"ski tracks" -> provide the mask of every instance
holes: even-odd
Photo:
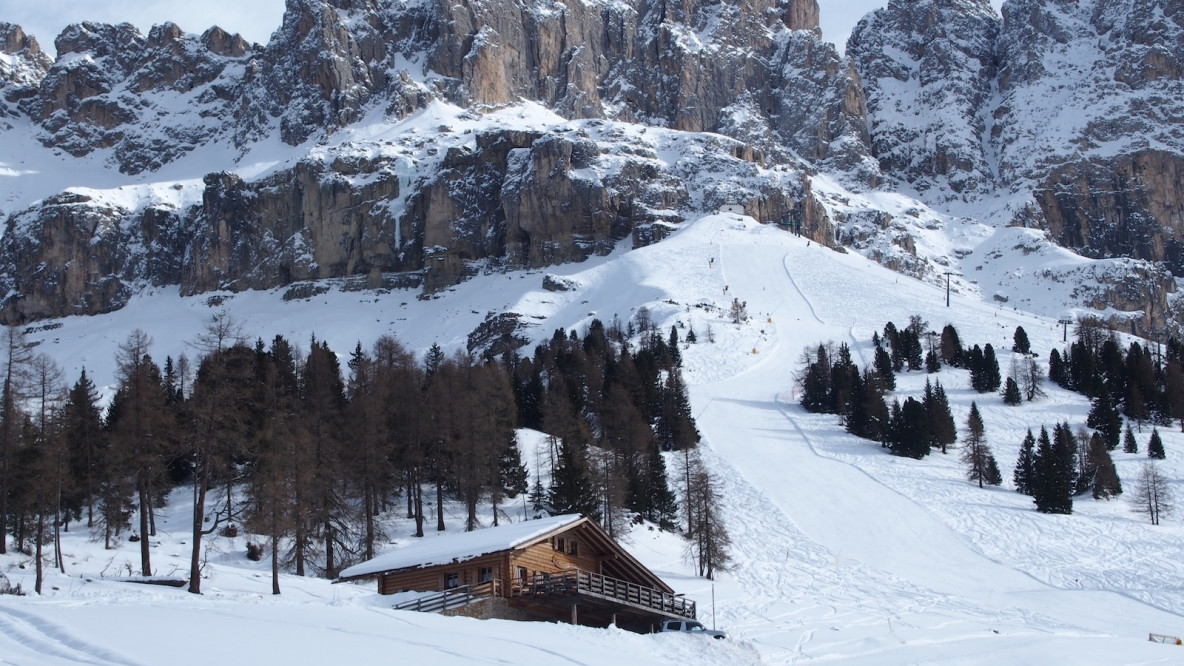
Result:
[[[91,664],[99,666],[141,666],[136,661],[102,647],[87,642],[72,634],[64,627],[33,614],[18,610],[7,605],[0,604],[0,646],[9,643],[19,645],[40,658],[35,662],[22,662],[18,656],[14,661],[12,655],[4,656],[4,663],[22,664],[33,663],[46,663],[45,658],[55,659],[52,663]]]

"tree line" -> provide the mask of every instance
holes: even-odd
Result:
[[[940,334],[929,331],[927,323],[915,315],[903,330],[890,323],[873,335],[873,365],[860,371],[846,344],[820,344],[803,352],[801,373],[795,378],[801,391],[801,404],[808,412],[838,414],[850,434],[878,442],[893,454],[920,459],[936,448],[944,454],[957,439],[957,432],[941,382],[927,380],[922,398],[894,399],[890,408],[885,397],[896,387],[896,373],[908,370],[938,373],[944,365],[968,370],[971,387],[979,393],[999,392],[1004,404],[1017,405],[1043,397],[1045,376],[1022,325],[1014,329],[1011,367],[1004,382],[993,346],[964,348],[955,327],[946,324]],[[1064,353],[1055,349],[1050,352],[1048,377],[1058,385],[1092,399],[1086,426],[1074,431],[1067,422],[1054,425],[1051,436],[1043,425],[1038,437],[1028,430],[1012,475],[1016,491],[1032,496],[1038,512],[1071,514],[1074,496],[1089,493],[1096,499],[1112,499],[1124,492],[1110,453],[1122,442],[1125,453],[1137,453],[1139,447],[1129,422],[1165,425],[1178,418],[1184,431],[1184,345],[1173,339],[1153,357],[1150,348],[1134,341],[1124,351],[1114,333],[1087,321],[1078,326],[1076,339]],[[962,445],[962,458],[969,480],[981,486],[1002,484],[1002,476],[985,436],[985,427],[976,403],[972,402]],[[1171,510],[1170,489],[1154,465],[1143,467],[1132,504],[1135,511],[1148,514],[1153,524]],[[1152,460],[1165,458],[1162,439],[1153,427],[1146,448]],[[922,340],[929,340],[926,354]]]
[[[393,513],[413,519],[416,536],[423,536],[427,523],[445,531],[444,503],[455,500],[465,508],[463,530],[479,527],[481,506],[491,507],[488,518],[495,526],[518,497],[524,511],[584,514],[598,519],[610,533],[623,531],[630,520],[647,519],[666,529],[683,529],[703,574],[726,566],[726,531],[720,522],[714,482],[693,451],[699,439],[681,375],[678,328],[663,337],[645,316],[625,329],[593,321],[583,335],[559,330],[528,357],[511,351],[498,359],[444,351],[435,344],[421,360],[390,335],[341,357],[314,336],[305,351],[282,336],[250,343],[230,318],[220,314],[192,344],[199,357],[194,365],[184,356],[158,364],[151,355],[152,339],[137,330],[118,346],[115,391],[105,406],[85,369],[69,389],[50,357],[35,353],[15,327],[4,331],[0,437],[0,553],[7,552],[9,537],[19,550],[35,555],[40,593],[44,547],[52,546],[53,566],[62,570],[59,531],[84,524],[111,546],[124,535],[139,542],[141,576],[153,576],[149,539],[156,533],[156,514],[177,487],[189,488],[193,502],[189,591],[200,594],[204,536],[246,531],[270,543],[273,594],[279,594],[279,572],[332,577],[352,563],[374,557]],[[516,438],[517,427],[548,432],[548,450],[539,461],[550,482],[536,476],[533,489]],[[682,482],[670,482],[661,452],[683,451]],[[682,491],[686,526],[682,527],[676,489]],[[251,552],[260,557],[265,550],[253,543]]]

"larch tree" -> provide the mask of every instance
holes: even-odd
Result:
[[[301,401],[308,444],[307,456],[302,456],[300,482],[303,487],[303,498],[308,504],[307,523],[303,526],[309,536],[319,538],[324,558],[324,577],[334,578],[338,572],[337,559],[338,549],[345,545],[347,525],[343,515],[346,509],[341,489],[341,470],[342,462],[341,439],[345,401],[344,382],[336,355],[325,342],[313,339],[301,377]]]
[[[39,353],[30,362],[29,390],[27,395],[29,414],[26,425],[26,449],[22,457],[22,475],[26,476],[25,511],[33,515],[34,527],[35,591],[41,595],[44,578],[44,545],[51,542],[54,547],[54,567],[65,572],[61,554],[59,529],[63,495],[69,480],[67,455],[61,431],[60,410],[65,394],[61,371],[49,356]]]
[[[963,442],[962,461],[967,467],[967,479],[972,482],[977,482],[981,489],[986,485],[999,485],[1001,481],[999,470],[985,437],[985,428],[976,403],[972,402],[967,421],[967,431]]]
[[[1135,489],[1130,498],[1131,506],[1133,512],[1147,515],[1152,525],[1159,525],[1162,517],[1170,515],[1174,509],[1174,499],[1167,478],[1161,474],[1157,465],[1153,463],[1144,463],[1139,475]]]
[[[718,481],[711,476],[696,450],[685,457],[687,468],[684,473],[690,481],[689,491],[683,502],[684,508],[688,516],[687,551],[691,560],[697,567],[699,575],[713,580],[717,572],[729,570],[731,563],[731,540],[722,516],[721,504],[722,498]]]
[[[24,416],[18,406],[23,401],[23,392],[28,372],[28,366],[33,356],[22,331],[14,325],[6,326],[0,344],[2,383],[0,387],[0,554],[7,554],[7,541],[9,532],[8,517],[11,513],[7,502],[12,494],[13,474],[13,460],[21,440],[21,432]]]
[[[250,472],[245,490],[248,501],[244,519],[250,530],[270,539],[272,595],[280,594],[279,574],[281,566],[280,550],[282,541],[296,533],[298,521],[296,492],[301,450],[307,441],[303,435],[303,421],[300,416],[298,365],[295,352],[289,342],[281,336],[276,336],[267,351],[260,340],[255,347],[254,372],[259,385],[258,418],[251,450]]]
[[[168,398],[159,368],[148,354],[152,338],[137,328],[119,347],[117,353],[117,389],[108,415],[111,445],[116,469],[130,472],[138,502],[141,574],[151,577],[150,518],[152,497],[155,488],[163,483],[162,478],[168,461],[175,456],[175,424],[168,406]]]
[[[244,455],[244,443],[250,438],[256,416],[255,351],[241,343],[209,352],[201,361],[193,388],[189,411],[191,428],[188,457],[192,472],[192,502],[190,577],[189,593],[201,594],[201,561],[203,537],[216,531],[223,522],[232,520],[234,501],[231,488],[236,475],[235,459]],[[219,481],[226,486],[225,504],[220,511],[216,511],[212,523],[206,527],[208,491]]]

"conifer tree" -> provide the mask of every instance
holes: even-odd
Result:
[[[947,324],[943,329],[941,337],[940,350],[941,360],[948,365],[955,367],[963,367],[963,358],[964,352],[957,332],[953,325]]]
[[[1042,369],[1033,355],[1028,355],[1020,362],[1019,375],[1019,381],[1024,398],[1030,402],[1045,395],[1043,388],[1044,375]]]
[[[874,356],[874,368],[885,390],[890,391],[895,390],[896,386],[895,377],[893,370],[891,356],[880,346],[876,344]]]
[[[730,550],[731,540],[722,516],[719,482],[712,477],[696,451],[688,451],[684,457],[685,473],[688,483],[684,504],[688,519],[687,547],[690,558],[697,566],[699,575],[712,580],[718,571],[725,571],[730,568],[731,560]]]
[[[806,368],[801,380],[801,403],[804,409],[813,413],[825,413],[829,408],[829,398],[831,391],[831,366],[828,353],[824,345],[820,344],[812,355],[808,349],[804,354]]]
[[[892,452],[897,455],[921,459],[929,453],[930,449],[929,415],[923,404],[910,397],[901,406],[899,419],[892,429],[893,435],[895,439],[890,446]]]
[[[24,334],[15,325],[11,324],[4,328],[1,359],[2,383],[0,387],[0,554],[7,554],[7,541],[9,532],[8,519],[10,512],[7,499],[12,495],[15,474],[13,464],[19,443],[24,416],[19,408],[28,365],[32,358],[32,353],[24,338]]]
[[[1070,389],[1071,385],[1069,370],[1067,364],[1063,359],[1062,354],[1055,348],[1049,353],[1049,364],[1048,375],[1050,380],[1054,383],[1063,388]]]
[[[1148,448],[1148,458],[1163,460],[1166,456],[1161,437],[1159,435],[1157,429],[1153,429],[1149,439]]]
[[[1128,423],[1125,428],[1123,439],[1123,453],[1138,453],[1138,446],[1137,441],[1129,423]]]
[[[970,374],[970,383],[972,388],[979,393],[984,393],[990,390],[986,388],[987,382],[983,352],[979,345],[974,345],[970,350],[966,352],[966,366]]]
[[[1037,510],[1043,513],[1070,514],[1072,510],[1072,498],[1074,486],[1075,474],[1073,459],[1076,447],[1072,433],[1066,424],[1054,427],[1054,438],[1050,439],[1047,430],[1042,427],[1037,446],[1034,464],[1035,480],[1033,487],[1033,496]]]
[[[984,425],[976,403],[972,402],[967,421],[967,433],[963,443],[962,461],[967,467],[967,479],[972,482],[977,482],[981,489],[985,485],[999,485],[1001,481],[1001,476],[989,446],[986,442]]]
[[[1022,326],[1017,326],[1013,335],[1013,342],[1012,351],[1016,353],[1025,355],[1031,352],[1030,343],[1026,332]]]
[[[933,374],[941,371],[941,364],[940,359],[936,351],[930,350],[927,354],[925,360],[925,368],[927,373]]]
[[[931,446],[941,449],[942,454],[947,453],[948,447],[954,444],[957,439],[957,431],[947,396],[940,381],[936,382],[931,390],[928,380],[927,381],[922,403],[926,410],[928,418],[930,441]]]
[[[1145,463],[1142,467],[1136,487],[1130,499],[1132,511],[1148,515],[1151,525],[1159,525],[1161,517],[1169,515],[1174,511],[1174,500],[1168,480],[1161,474],[1156,463]]]
[[[152,576],[150,540],[151,533],[150,518],[154,489],[163,484],[163,474],[168,461],[175,453],[175,423],[168,408],[168,397],[159,369],[148,353],[152,338],[137,328],[119,347],[117,352],[118,386],[108,417],[114,468],[130,473],[138,500],[141,565],[141,576]]]
[[[587,451],[578,441],[560,440],[557,462],[548,494],[548,503],[552,512],[556,514],[579,514],[600,521],[601,514],[590,472]]]
[[[1097,432],[1090,438],[1089,451],[1090,465],[1094,470],[1092,493],[1093,499],[1110,499],[1122,494],[1122,486],[1114,464],[1109,452],[1102,438]]]
[[[985,392],[993,392],[999,390],[1002,383],[1001,375],[997,359],[992,345],[988,343],[983,347],[983,367]]]
[[[1002,396],[1004,404],[1014,406],[1020,405],[1023,401],[1023,397],[1020,390],[1019,386],[1014,378],[1009,376],[1006,380]]]
[[[1103,390],[1093,400],[1086,424],[1101,433],[1108,449],[1112,451],[1118,446],[1122,432],[1122,419],[1109,393]]]
[[[852,408],[846,420],[847,431],[855,436],[876,441],[882,440],[889,421],[889,412],[883,396],[879,375],[865,370],[853,387],[852,394]]]
[[[998,486],[1002,484],[1002,476],[996,460],[992,452],[987,459],[987,467],[984,476],[984,481],[987,485]]]
[[[1027,495],[1033,495],[1033,489],[1035,482],[1035,461],[1036,441],[1030,427],[1022,443],[1013,475],[1013,482],[1017,492]]]
[[[75,481],[75,491],[69,503],[77,515],[85,507],[87,527],[93,527],[95,523],[95,504],[98,496],[103,467],[107,464],[106,442],[98,393],[84,367],[79,378],[70,391],[63,407],[63,434],[69,454],[71,474]]]

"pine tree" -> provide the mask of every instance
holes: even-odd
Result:
[[[896,387],[895,374],[893,370],[891,356],[880,346],[876,344],[874,358],[874,368],[877,375],[878,375],[885,390],[890,391],[895,390]]]
[[[963,367],[963,360],[964,352],[957,332],[953,325],[947,324],[942,331],[940,347],[942,361],[954,367]]]
[[[1002,380],[997,359],[992,345],[988,343],[984,346],[983,353],[984,392],[993,392],[999,390]]]
[[[928,416],[929,432],[931,446],[939,448],[944,455],[948,449],[957,439],[957,431],[947,396],[940,381],[936,382],[931,390],[927,381],[923,402]]]
[[[1076,445],[1068,423],[1054,427],[1054,438],[1050,440],[1047,430],[1042,427],[1037,446],[1034,464],[1035,480],[1033,487],[1033,496],[1038,511],[1045,513],[1068,514],[1072,513],[1072,499],[1075,477],[1074,460]]]
[[[589,468],[587,450],[577,442],[564,439],[560,442],[557,461],[548,495],[548,503],[554,514],[565,514],[574,513],[600,520],[601,514]]]
[[[1012,351],[1016,353],[1025,355],[1031,352],[1030,342],[1026,333],[1022,326],[1017,326],[1013,335],[1013,342]]]
[[[1002,485],[1002,475],[996,460],[992,453],[988,452],[986,469],[984,476],[984,480],[987,485],[998,486]]]
[[[1123,439],[1123,453],[1138,453],[1138,446],[1137,441],[1129,423],[1128,423],[1125,428]]]
[[[893,432],[896,439],[892,444],[891,449],[894,454],[919,459],[923,458],[930,452],[929,415],[923,404],[909,396],[901,407],[899,420],[895,425]]]
[[[983,393],[988,392],[987,381],[983,352],[979,345],[974,345],[965,355],[965,362],[970,374],[970,382],[971,386],[976,392]]]
[[[1061,387],[1067,389],[1071,389],[1071,383],[1068,365],[1063,359],[1061,353],[1055,348],[1049,353],[1049,367],[1048,376],[1051,381]]]
[[[68,504],[77,517],[85,507],[88,527],[95,525],[95,504],[98,496],[103,467],[107,464],[107,447],[98,394],[84,367],[78,380],[70,391],[63,407],[63,435],[69,452],[71,476],[76,480],[75,491]]]
[[[927,373],[933,374],[941,371],[941,364],[937,351],[931,350],[927,354],[925,360],[925,368]]]
[[[1148,458],[1163,460],[1166,456],[1161,437],[1159,435],[1157,429],[1153,429],[1149,439],[1148,448]]]
[[[865,371],[852,388],[852,408],[846,420],[847,431],[855,436],[875,441],[881,441],[889,420],[888,407],[885,403],[879,375]]]
[[[1086,424],[1102,434],[1108,450],[1114,450],[1120,442],[1122,431],[1122,418],[1115,406],[1109,393],[1103,390],[1093,400]]]
[[[1002,396],[1004,404],[1014,406],[1020,405],[1024,400],[1018,384],[1015,379],[1009,376],[1006,380]]]
[[[801,405],[808,411],[814,413],[825,413],[829,407],[829,400],[831,376],[831,366],[825,346],[819,345],[815,353],[811,355],[808,350],[805,355],[806,369],[801,381]]]
[[[1035,482],[1035,449],[1036,441],[1030,428],[1029,428],[1026,436],[1022,443],[1013,475],[1013,482],[1017,492],[1027,495],[1033,495],[1033,489]]]
[[[1122,494],[1122,486],[1114,464],[1109,452],[1102,438],[1097,432],[1090,438],[1089,453],[1090,464],[1094,471],[1092,490],[1093,499],[1104,499],[1108,500]]]

